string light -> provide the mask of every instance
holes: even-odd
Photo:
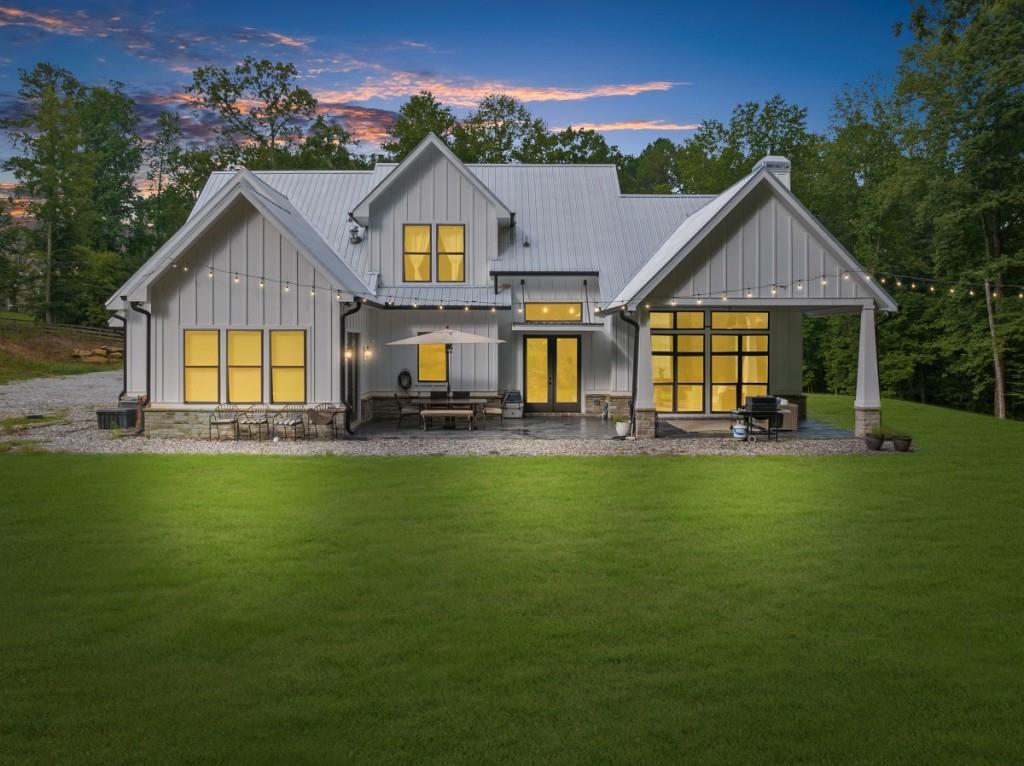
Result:
[[[797,289],[798,291],[802,291],[803,289],[803,285],[802,281],[798,281],[797,285]]]
[[[751,290],[748,287],[746,291],[746,297],[749,298],[747,299],[752,298],[753,294]]]
[[[208,277],[212,279],[214,275],[214,269],[211,267],[210,266],[208,273]]]
[[[844,272],[843,273],[843,278],[844,280],[848,280],[850,279],[850,275],[848,271]]]
[[[233,279],[233,280],[235,284],[239,283],[239,276],[236,272]]]
[[[339,302],[343,301],[342,300],[342,294],[340,290],[338,290],[336,296],[336,300]]]
[[[777,286],[773,284],[771,287],[771,295],[774,296],[777,294]]]
[[[721,296],[721,300],[723,301],[727,301],[728,299],[727,294],[723,292]]]
[[[290,290],[290,286],[288,282],[285,282],[284,286],[284,290],[285,292],[289,292]]]
[[[261,277],[259,281],[259,288],[261,288],[261,289],[265,287],[265,281],[263,277]]]
[[[310,295],[311,297],[315,297],[315,287],[311,287],[310,290]]]
[[[189,266],[187,263],[182,266],[184,272],[188,272],[190,267]]]

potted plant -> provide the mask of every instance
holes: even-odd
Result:
[[[910,434],[903,431],[898,431],[891,434],[890,438],[896,451],[905,452],[909,451],[913,437]]]
[[[880,450],[884,442],[889,435],[889,431],[881,426],[874,426],[864,437],[866,447],[870,450]]]
[[[620,437],[625,437],[629,435],[630,429],[630,418],[625,416],[619,416],[614,418],[614,422],[617,435]]]

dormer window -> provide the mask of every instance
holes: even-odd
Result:
[[[405,224],[403,228],[403,282],[431,282],[431,226],[427,224]]]
[[[465,226],[461,224],[437,224],[437,282],[465,282]]]

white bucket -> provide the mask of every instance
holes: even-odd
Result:
[[[732,427],[732,434],[734,438],[742,440],[747,438],[747,426],[744,424],[734,424]]]

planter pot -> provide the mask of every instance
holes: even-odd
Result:
[[[884,439],[872,436],[865,436],[864,441],[867,449],[876,451],[881,449]]]
[[[615,425],[616,432],[619,437],[625,437],[629,434],[630,430],[630,422],[616,422]]]
[[[912,439],[908,438],[902,438],[894,437],[892,440],[895,450],[901,452],[909,451],[911,445]]]

